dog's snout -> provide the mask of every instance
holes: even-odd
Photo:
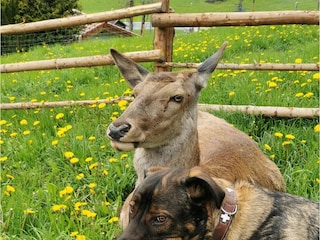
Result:
[[[129,124],[123,124],[119,126],[115,126],[114,124],[110,124],[108,130],[108,135],[113,139],[118,141],[128,133],[131,127],[131,125]]]

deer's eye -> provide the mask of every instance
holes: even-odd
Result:
[[[178,103],[182,102],[183,98],[184,97],[180,95],[176,95],[172,97],[171,98],[170,100]]]
[[[162,215],[158,216],[157,216],[153,219],[152,224],[153,225],[160,225],[164,224],[167,220],[167,217]]]

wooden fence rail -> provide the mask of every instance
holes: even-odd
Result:
[[[320,117],[320,108],[307,108],[285,107],[261,106],[254,106],[232,105],[203,104],[198,104],[198,109],[205,111],[217,111],[240,112],[245,113],[249,115],[254,115],[258,116],[261,115],[267,117],[292,118],[311,118]],[[72,100],[68,101],[46,102],[32,102],[10,103],[4,103],[0,104],[0,110],[25,109],[43,108],[64,107],[72,106],[76,105],[81,106],[90,106],[95,105],[102,103],[111,104],[119,102],[121,100],[125,100],[130,102],[134,99],[130,97],[123,97],[107,100],[103,99],[99,100],[82,100],[74,101]]]
[[[8,73],[25,71],[42,70],[57,69],[61,69],[79,67],[88,67],[99,66],[110,65],[114,64],[113,60],[110,54],[102,55],[83,57],[71,58],[67,58],[47,60],[35,61],[0,65],[0,73]],[[137,62],[156,62],[154,61],[160,62],[164,60],[161,55],[161,51],[159,50],[154,50],[135,52],[125,53],[123,54],[127,56]]]
[[[47,20],[35,22],[27,23],[16,24],[12,24],[0,26],[0,34],[5,35],[20,34],[25,33],[38,32],[48,30],[77,26],[98,22],[102,22],[114,20],[148,14],[155,13],[163,12],[163,3],[157,3],[144,5],[111,11],[92,14],[88,14],[63,18]]]
[[[248,12],[216,13],[199,13],[183,14],[171,13],[153,14],[151,20],[152,25],[155,27],[167,28],[168,27],[202,27],[225,26],[249,26],[268,25],[291,24],[306,24],[315,25],[319,24],[319,16],[320,16],[318,11],[274,11],[272,12]]]

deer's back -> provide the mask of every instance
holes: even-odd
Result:
[[[232,126],[224,120],[205,112],[199,111],[198,116],[198,132],[200,152],[200,164],[208,170],[212,176],[226,179],[232,182],[241,179],[260,185],[267,188],[281,191],[285,191],[285,184],[282,176],[276,164],[265,156],[256,143],[249,136]]]

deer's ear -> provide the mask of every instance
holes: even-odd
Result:
[[[188,178],[186,180],[185,185],[187,189],[187,192],[191,200],[195,204],[200,205],[204,205],[209,202],[214,202],[217,208],[220,208],[225,195],[223,190],[201,167],[195,167],[190,170]]]
[[[114,49],[110,49],[110,52],[113,58],[115,63],[118,67],[123,76],[128,82],[131,86],[132,87],[136,86],[139,82],[143,81],[149,72],[149,71],[140,65],[136,63],[116,50]]]
[[[228,44],[228,42],[224,42],[220,48],[215,54],[208,58],[199,66],[197,70],[198,74],[198,85],[202,88],[206,86],[208,78],[209,78],[212,73],[215,69],[219,62],[225,49]]]

